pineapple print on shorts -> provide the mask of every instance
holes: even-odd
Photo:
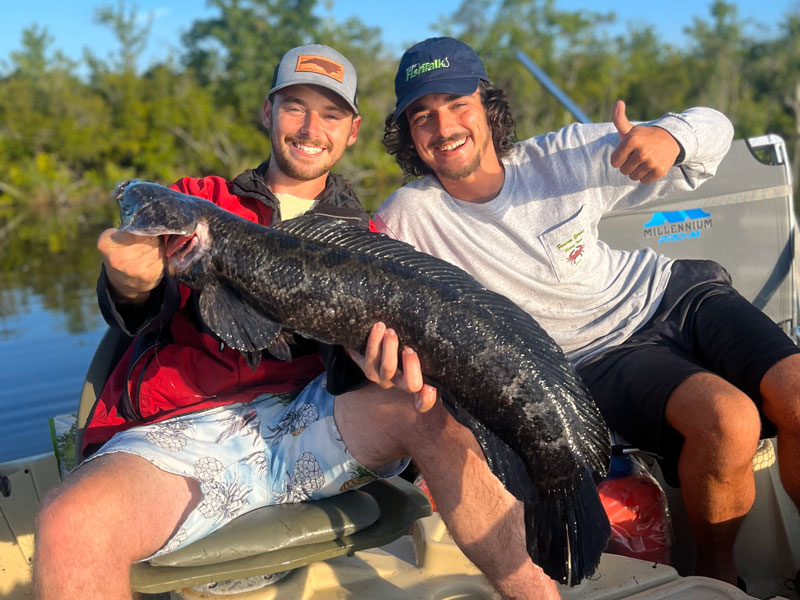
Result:
[[[230,482],[221,482],[216,479],[224,470],[223,464],[215,458],[207,456],[197,460],[194,465],[194,475],[201,483],[203,490],[203,499],[197,509],[204,518],[212,520],[217,523],[234,519],[244,511],[245,507],[249,504],[248,498],[253,489],[236,481]]]
[[[253,472],[260,477],[265,477],[267,473],[268,463],[263,449],[260,449],[252,453],[243,459],[242,463],[249,465]]]
[[[294,409],[290,410],[283,416],[278,424],[275,428],[267,427],[271,433],[263,438],[266,442],[275,442],[285,435],[289,433],[296,437],[302,433],[306,428],[319,419],[317,408],[314,404],[305,403]]]
[[[340,486],[340,491],[343,492],[365,484],[378,478],[371,472],[371,471],[359,464],[355,464],[353,468],[350,471],[350,478]]]
[[[178,531],[169,541],[163,548],[156,553],[156,555],[165,554],[173,551],[178,549],[188,537],[188,535],[186,531],[182,526]]]
[[[191,439],[191,435],[187,435],[194,431],[194,424],[192,420],[184,421],[179,420],[173,421],[168,420],[154,425],[152,430],[147,432],[143,437],[149,442],[169,452],[177,452],[182,450],[188,444]]]
[[[222,433],[216,438],[216,443],[221,443],[235,436],[245,437],[250,436],[254,447],[260,443],[260,420],[256,411],[245,405],[239,409],[236,414],[226,419]]]
[[[310,500],[313,492],[320,490],[324,486],[325,478],[320,466],[312,452],[303,452],[296,461],[291,474],[287,473],[285,482],[280,493],[275,495],[275,504],[295,503]]]

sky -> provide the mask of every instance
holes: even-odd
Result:
[[[104,58],[116,49],[114,37],[106,28],[94,23],[94,7],[102,4],[117,6],[117,0],[0,0],[0,11],[2,26],[0,38],[0,73],[8,66],[10,53],[20,49],[22,31],[35,24],[47,30],[54,40],[51,49],[59,49],[72,59],[80,60],[84,48],[88,47],[95,54]],[[417,41],[438,33],[433,27],[441,17],[453,14],[461,4],[460,0],[334,0],[320,3],[320,13],[334,15],[339,21],[355,15],[368,25],[380,27],[388,48],[399,56],[405,48]],[[646,0],[556,0],[557,7],[563,10],[588,10],[616,13],[620,32],[625,31],[626,23],[654,25],[661,39],[676,44],[680,44],[683,28],[692,24],[694,16],[709,20],[712,0],[673,0],[669,2]],[[144,60],[146,64],[156,57],[163,56],[166,48],[179,49],[180,36],[195,19],[212,16],[215,11],[208,8],[204,0],[133,0],[126,3],[135,5],[140,15],[152,15],[153,23]],[[765,34],[774,33],[776,25],[789,10],[800,10],[800,0],[736,0],[739,16],[772,26]],[[330,3],[334,7],[329,11],[324,7]]]

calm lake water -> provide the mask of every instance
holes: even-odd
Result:
[[[45,308],[42,297],[29,289],[3,290],[6,305],[14,305],[14,311],[0,312],[0,420],[0,462],[44,452],[52,451],[48,421],[49,417],[74,411],[77,405],[84,377],[91,358],[106,326],[96,307],[93,289],[70,290],[71,294],[78,295],[84,310],[84,318],[78,331],[65,313]]]

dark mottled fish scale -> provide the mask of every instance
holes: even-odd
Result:
[[[560,348],[528,314],[504,297],[486,289],[459,268],[419,252],[409,245],[321,216],[306,216],[268,228],[246,221],[209,203],[150,184],[137,183],[123,187],[119,195],[123,226],[134,232],[165,234],[170,227],[184,235],[197,231],[202,240],[193,263],[170,263],[170,273],[187,285],[202,290],[200,303],[203,319],[225,342],[247,354],[273,347],[281,327],[294,330],[308,337],[361,350],[372,325],[380,319],[396,330],[402,343],[415,347],[426,376],[447,391],[453,403],[522,458],[525,474],[496,473],[506,481],[512,478],[533,489],[518,494],[525,503],[526,536],[530,555],[555,579],[575,582],[594,570],[608,535],[608,523],[594,487],[592,471],[604,475],[609,459],[608,432],[586,389],[567,362]]]

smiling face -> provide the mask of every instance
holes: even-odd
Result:
[[[449,180],[453,182],[480,177],[481,171],[487,168],[494,172],[498,164],[484,107],[481,101],[480,91],[476,90],[472,95],[458,96],[443,94],[429,94],[413,102],[405,111],[410,127],[410,133],[420,159],[436,173],[440,180]]]
[[[322,189],[327,174],[342,156],[347,146],[355,143],[361,121],[338,95],[321,87],[310,85],[295,85],[280,90],[264,102],[263,115],[263,124],[270,132],[272,144],[272,155],[268,175],[273,179],[266,184],[291,187],[293,182],[299,183],[306,182]]]

